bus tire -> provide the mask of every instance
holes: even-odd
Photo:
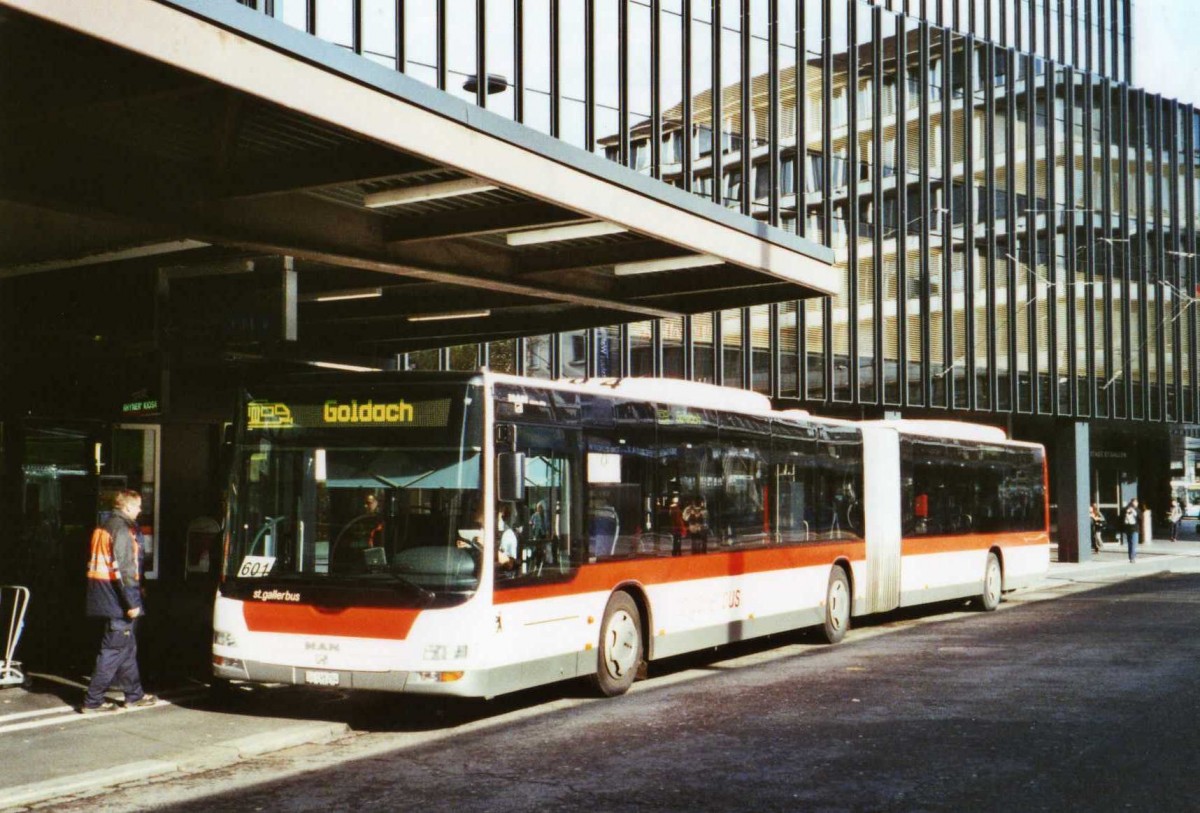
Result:
[[[642,660],[643,648],[640,613],[636,604],[627,592],[616,592],[609,599],[600,629],[597,670],[593,682],[600,693],[607,697],[618,696],[628,691],[635,679]]]
[[[822,636],[828,644],[840,643],[850,626],[851,608],[851,594],[849,580],[844,569],[840,566],[835,566],[831,572],[827,588]]]
[[[987,558],[984,579],[981,593],[976,600],[977,605],[982,611],[989,612],[996,610],[1001,602],[1002,586],[1003,582],[1001,565],[998,556],[993,552],[989,552]]]

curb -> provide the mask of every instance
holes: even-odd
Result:
[[[301,745],[327,743],[345,736],[351,731],[346,723],[315,723],[253,735],[208,746],[164,760],[146,760],[117,765],[99,770],[0,790],[0,810],[26,806],[79,793],[94,792],[121,784],[158,777],[175,772],[190,773],[224,767],[243,760]]]
[[[1119,551],[1119,558],[1102,561],[1093,560],[1083,563],[1051,563],[1049,570],[1041,580],[1026,587],[1022,592],[1040,589],[1051,589],[1085,583],[1098,586],[1101,580],[1106,583],[1165,573],[1191,573],[1200,572],[1200,552],[1193,549],[1176,551],[1160,550],[1143,550],[1137,562],[1132,564],[1127,561],[1124,550]],[[1106,553],[1118,553],[1107,549]]]

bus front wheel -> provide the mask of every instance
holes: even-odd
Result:
[[[610,597],[601,626],[598,652],[599,660],[594,682],[601,694],[609,698],[626,693],[633,683],[642,660],[643,650],[640,613],[634,600],[626,592],[619,592]]]
[[[840,643],[850,626],[851,606],[851,595],[849,581],[844,569],[836,565],[832,570],[827,588],[824,619],[822,634],[827,643],[832,644]]]
[[[988,552],[982,591],[977,600],[978,608],[988,612],[996,610],[1001,602],[1002,584],[1002,569],[998,558],[995,553]]]

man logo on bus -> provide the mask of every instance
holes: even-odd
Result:
[[[291,427],[295,424],[290,410],[285,404],[260,401],[252,401],[247,404],[247,428],[253,429]]]
[[[352,399],[349,404],[339,403],[335,399],[324,402],[323,413],[324,423],[358,423],[385,424],[408,423],[414,421],[414,407],[403,400],[393,403],[376,403],[372,400],[361,402]]]

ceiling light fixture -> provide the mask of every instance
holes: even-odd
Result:
[[[406,319],[410,322],[438,321],[447,320],[479,318],[489,317],[491,313],[490,309],[481,309],[483,310],[448,312],[409,315]]]
[[[509,86],[509,81],[506,76],[499,74],[494,74],[490,73],[485,75],[485,90],[488,95],[504,92]],[[476,92],[478,88],[478,80],[477,75],[473,74],[467,76],[462,85],[463,89],[469,92]]]
[[[371,193],[364,196],[362,204],[368,208],[379,208],[402,205],[444,198],[484,192],[498,189],[496,185],[473,178],[466,178],[452,181],[423,185],[411,186]]]
[[[316,367],[341,371],[360,372],[379,372],[382,368],[323,361],[310,361],[309,364]]]
[[[300,296],[298,301],[305,302],[326,302],[361,299],[377,298],[382,296],[382,287],[370,287],[368,288],[346,289],[307,293]]]
[[[614,272],[615,276],[626,276],[675,270],[713,266],[725,264],[725,260],[708,254],[702,254],[614,264]]]
[[[624,233],[629,230],[624,227],[603,221],[556,226],[509,233],[506,237],[509,246],[531,245]]]

